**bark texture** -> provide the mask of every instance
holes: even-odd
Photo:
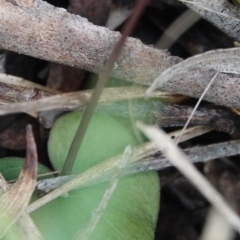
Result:
[[[26,4],[19,5],[21,1],[14,3],[9,0],[2,0],[0,3],[0,47],[13,51],[55,62],[61,63],[80,68],[93,72],[99,73],[102,69],[110,54],[114,46],[120,37],[120,33],[111,31],[104,27],[95,26],[82,17],[68,13],[65,9],[55,7],[41,0],[33,0],[32,4],[27,5],[31,7],[26,7]],[[154,49],[145,45],[140,41],[129,37],[112,71],[112,75],[119,78],[129,80],[144,85],[148,85],[164,70],[168,67],[180,61],[178,57],[169,56],[169,52]]]

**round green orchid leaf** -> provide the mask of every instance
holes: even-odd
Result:
[[[127,145],[130,144],[134,146],[138,145],[138,142],[131,130],[131,126],[111,116],[99,114],[94,114],[91,120],[75,162],[72,173],[75,174],[80,173],[102,161],[109,158],[122,153]],[[83,114],[82,112],[73,112],[61,116],[55,123],[50,133],[48,144],[48,151],[50,159],[54,167],[58,170],[62,170],[63,165],[67,156],[67,154]]]
[[[147,172],[121,178],[109,202],[93,232],[90,236],[88,240],[123,240],[139,239],[150,240],[154,239],[154,235],[159,207],[160,193],[159,179],[156,172]],[[89,218],[100,202],[109,183],[105,182],[96,185],[75,190],[69,192],[67,197],[60,197],[31,213],[32,217],[45,239],[49,240],[58,239],[58,240],[73,239],[78,231],[85,228]],[[106,159],[122,153],[127,145],[137,145],[138,142],[131,131],[130,125],[110,116],[95,114],[94,113],[75,163],[73,173],[80,173],[100,162]],[[48,146],[49,154],[53,165],[57,170],[61,170],[69,148],[80,120],[82,116],[82,112],[73,112],[60,117],[56,122],[51,131]]]
[[[154,239],[154,235],[159,206],[159,182],[157,174],[153,172],[137,174],[129,177],[122,178],[119,182],[110,200],[89,240],[98,240],[102,239],[111,240],[126,240],[139,239],[150,240]],[[60,197],[30,214],[39,229],[41,233],[46,240],[57,240],[73,239],[79,229],[85,228],[89,218],[101,199],[108,183],[102,183],[94,186],[72,191],[65,197]]]
[[[0,159],[0,172],[7,181],[14,180],[15,180],[18,178],[23,166],[24,159],[19,157],[6,157]],[[38,164],[38,175],[39,175],[51,172],[50,171],[47,167],[41,164]],[[52,176],[47,175],[49,176],[41,176],[37,179],[39,180],[51,177],[54,177],[51,175]]]

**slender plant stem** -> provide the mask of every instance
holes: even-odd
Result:
[[[216,72],[209,83],[200,97],[191,114],[184,126],[176,142],[177,145],[180,142],[181,138],[184,133],[184,132],[188,126],[194,115],[201,102],[203,99],[203,98],[212,84],[213,82],[216,78],[219,73],[220,72]]]
[[[125,25],[122,32],[122,36],[119,41],[116,45],[111,54],[109,59],[106,64],[103,70],[100,74],[98,79],[97,84],[85,111],[79,125],[76,133],[72,142],[66,159],[63,168],[61,175],[70,175],[76,158],[81,146],[85,134],[90,121],[102,92],[108,80],[111,71],[120,53],[123,46],[128,35],[130,35],[133,29],[141,15],[145,7],[149,1],[147,0],[138,0],[134,11],[128,22]]]

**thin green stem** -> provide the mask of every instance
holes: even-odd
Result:
[[[101,94],[108,80],[111,71],[117,58],[119,55],[127,37],[132,31],[137,22],[141,15],[145,7],[149,1],[147,0],[137,0],[136,7],[132,15],[127,23],[126,23],[122,32],[122,36],[119,41],[116,45],[111,54],[103,70],[99,76],[96,87],[95,88],[81,120],[76,133],[72,142],[66,159],[63,168],[61,175],[70,175],[76,158],[79,151],[90,121],[96,107]]]

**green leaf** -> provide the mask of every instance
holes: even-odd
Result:
[[[126,240],[139,239],[150,240],[154,239],[154,235],[159,206],[159,180],[156,172],[149,172],[135,175],[121,179],[112,196],[92,235],[90,236],[90,240],[104,239],[115,240],[122,239]],[[102,183],[94,186],[72,191],[65,197],[60,197],[30,214],[46,240],[61,240],[72,239],[80,228],[84,227],[85,222],[87,221],[91,213],[96,207],[101,199],[108,183]]]
[[[121,119],[120,120],[110,116],[101,114],[95,114],[91,120],[85,136],[80,150],[77,156],[76,162],[73,168],[72,174],[78,174],[95,165],[101,161],[122,153],[127,145],[130,144],[134,146],[138,145],[138,142],[131,130],[131,126]],[[65,160],[72,141],[83,113],[81,112],[72,112],[61,117],[56,121],[50,133],[48,144],[48,151],[52,164],[57,170],[61,170]]]
[[[100,219],[97,225],[89,239],[94,240],[100,239],[113,240],[122,239],[126,240],[139,239],[150,240],[154,239],[154,235],[159,207],[160,192],[159,179],[156,172],[148,172],[121,178]],[[56,239],[71,239],[75,236],[79,229],[83,228],[91,215],[100,202],[108,184],[107,182],[88,187],[83,188],[69,192],[67,197],[60,197],[47,204],[33,212],[31,215],[42,234],[47,240]],[[94,114],[91,121],[75,163],[73,173],[80,173],[100,162],[123,152],[127,145],[137,145],[138,142],[131,131],[131,125],[114,117],[98,114]],[[53,165],[57,170],[61,170],[68,150],[80,120],[82,116],[82,112],[73,112],[65,115],[59,118],[51,130],[48,146],[49,154]]]
[[[15,180],[17,179],[19,175],[23,165],[24,159],[19,157],[6,157],[0,159],[0,172],[4,177],[7,180],[5,181]],[[38,175],[48,173],[51,171],[48,168],[41,164],[38,164]],[[39,177],[38,179],[40,180],[46,178],[46,177]],[[52,177],[52,176],[48,175],[47,177]]]

